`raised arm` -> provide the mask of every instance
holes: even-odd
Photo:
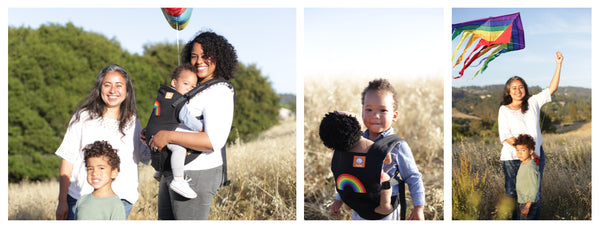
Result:
[[[558,86],[560,78],[561,67],[563,59],[562,53],[560,52],[556,52],[556,67],[555,72],[551,81],[549,88],[551,95],[558,89]]]

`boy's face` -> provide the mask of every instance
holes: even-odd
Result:
[[[181,71],[178,78],[176,79],[172,79],[171,84],[180,94],[185,94],[187,93],[195,87],[196,87],[197,82],[197,78],[196,74],[188,70],[184,70],[182,71]]]
[[[385,91],[375,91],[371,90],[366,93],[364,97],[363,113],[362,114],[364,123],[371,133],[378,135],[384,131],[389,129],[394,121],[398,118],[398,112],[394,108],[394,101],[392,93]]]
[[[113,179],[117,177],[118,173],[118,169],[111,167],[108,163],[108,159],[103,156],[99,157],[92,157],[88,159],[86,167],[87,169],[87,181],[95,190],[107,187],[111,184]]]
[[[525,145],[516,145],[517,156],[521,161],[525,161],[532,157],[532,153],[533,155],[533,150],[531,150]]]

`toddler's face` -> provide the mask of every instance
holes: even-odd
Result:
[[[95,189],[100,189],[108,186],[112,183],[112,179],[116,178],[118,174],[118,169],[111,167],[108,163],[108,158],[103,156],[99,157],[93,157],[88,159],[86,167],[87,169],[87,180],[90,185]]]
[[[185,94],[189,92],[191,90],[196,87],[197,82],[197,78],[196,74],[188,70],[182,70],[179,75],[178,79],[174,79],[171,81],[171,85],[181,94]]]
[[[517,156],[521,161],[525,161],[530,159],[533,153],[533,150],[531,150],[525,145],[516,145]]]
[[[394,108],[394,101],[392,93],[385,91],[372,91],[367,92],[364,97],[363,114],[363,122],[372,134],[379,134],[386,130],[390,128],[392,124],[396,120],[398,116],[398,112]]]

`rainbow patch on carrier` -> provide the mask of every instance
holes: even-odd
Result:
[[[160,104],[157,100],[156,102],[155,100],[153,108],[153,112],[155,116],[160,116]]]
[[[344,188],[352,188],[353,191],[357,193],[366,193],[366,190],[364,186],[355,176],[348,174],[343,174],[339,176],[338,177],[336,181],[338,190],[344,190]]]

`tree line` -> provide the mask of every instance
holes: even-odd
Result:
[[[503,91],[504,85],[491,85],[489,86],[475,86],[459,88],[453,88],[452,93],[452,107],[462,113],[470,115],[476,118],[458,118],[453,116],[452,121],[452,132],[453,140],[459,140],[464,137],[498,137],[497,120],[498,111]],[[557,130],[556,125],[562,125],[571,124],[577,122],[591,122],[591,89],[576,87],[559,87],[552,97],[552,102],[546,104],[541,108],[540,124],[542,132],[549,133],[553,133]],[[531,95],[538,93],[543,89],[537,86],[529,87]]]
[[[8,27],[8,144],[9,181],[14,182],[24,179],[39,180],[57,177],[60,160],[54,153],[60,144],[74,110],[79,106],[92,87],[96,77],[102,68],[110,64],[117,64],[125,68],[131,76],[135,92],[138,116],[144,128],[147,123],[159,85],[169,83],[172,71],[177,64],[178,51],[175,43],[144,44],[142,54],[133,54],[123,49],[116,40],[107,38],[101,34],[86,31],[69,23],[63,25],[50,23],[42,25],[37,29],[26,27]],[[232,142],[238,138],[243,141],[252,140],[261,132],[278,123],[279,96],[274,92],[270,82],[253,63],[248,65],[239,62],[238,70],[232,82],[236,89],[236,103],[232,130],[228,141]]]

